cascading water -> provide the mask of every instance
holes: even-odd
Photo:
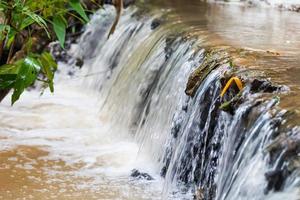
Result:
[[[161,11],[144,14],[138,9],[132,7],[125,10],[115,33],[107,40],[109,28],[114,18],[113,7],[107,6],[95,14],[78,43],[73,45],[70,51],[72,55],[85,61],[84,67],[68,80],[57,78],[58,86],[57,99],[45,96],[40,103],[22,104],[14,109],[27,111],[36,108],[37,114],[45,108],[64,114],[67,118],[52,119],[46,122],[48,118],[53,117],[53,113],[37,116],[33,113],[27,117],[31,120],[41,121],[34,126],[28,126],[25,136],[11,136],[15,134],[22,134],[20,128],[8,120],[10,127],[2,128],[6,138],[16,140],[15,145],[26,145],[30,139],[38,147],[43,147],[51,153],[45,160],[56,160],[68,163],[63,168],[69,166],[76,170],[62,171],[63,177],[70,174],[70,181],[76,182],[79,195],[60,185],[69,185],[59,175],[59,171],[44,166],[57,182],[58,193],[55,198],[68,199],[74,197],[90,199],[210,199],[225,200],[268,199],[272,200],[283,199],[297,200],[299,184],[299,165],[297,158],[300,131],[298,127],[286,125],[286,118],[289,112],[278,108],[278,98],[272,92],[281,90],[274,86],[266,86],[263,81],[256,85],[251,81],[240,94],[241,100],[233,105],[231,113],[219,109],[224,102],[220,96],[225,74],[233,70],[227,58],[208,60],[218,54],[209,55],[204,48],[204,39],[192,36],[184,31],[185,27],[178,21],[167,22],[162,19]],[[156,180],[147,181],[131,180],[130,173],[134,168],[149,174]],[[212,69],[201,75],[202,81],[194,84],[191,76],[200,65]],[[79,85],[83,85],[85,91],[67,94],[72,97],[67,100],[64,91],[74,90]],[[236,92],[232,88],[224,98],[230,100]],[[46,132],[49,136],[44,139],[38,135],[46,128],[51,130]],[[9,108],[5,106],[2,116],[9,119]],[[191,80],[193,88],[192,94],[187,91]],[[68,197],[62,189],[69,191],[72,195]],[[77,110],[71,113],[67,107]],[[87,189],[89,184],[94,186],[91,190]],[[62,103],[66,110],[60,111]],[[84,191],[86,196],[80,195],[80,191]],[[72,104],[72,98],[77,100]],[[162,10],[164,14],[169,11]]]
[[[194,98],[187,97],[184,93],[186,81],[193,70],[202,63],[205,58],[204,50],[197,48],[200,43],[181,34],[175,34],[171,27],[151,31],[151,26],[155,21],[156,17],[137,20],[132,11],[127,11],[116,32],[107,42],[99,42],[93,53],[101,52],[92,61],[91,73],[100,69],[108,72],[103,76],[93,80],[93,87],[101,88],[101,92],[103,100],[100,113],[112,113],[109,120],[121,132],[128,131],[129,134],[134,134],[142,152],[146,152],[154,162],[158,161],[157,169],[165,177],[164,198],[168,198],[172,192],[185,185],[184,193],[191,189],[191,193],[200,192],[204,199],[266,199],[270,190],[281,190],[288,186],[284,186],[284,178],[276,181],[283,183],[279,186],[275,183],[267,183],[265,176],[272,173],[284,173],[285,161],[282,157],[275,158],[271,161],[265,149],[272,141],[277,133],[284,113],[276,110],[277,99],[266,98],[261,94],[252,94],[249,86],[243,96],[248,99],[237,108],[234,115],[229,114],[220,110],[221,101],[219,96],[221,88],[220,80],[229,66],[219,67],[210,73],[197,90]],[[87,31],[88,36],[81,42],[93,41],[106,35]],[[104,17],[100,14],[98,27],[103,27],[100,22]],[[294,129],[291,134],[298,135],[300,130]],[[293,182],[296,186],[298,180],[293,178]],[[290,198],[295,198],[295,194],[291,194]],[[175,193],[171,198],[177,198]]]

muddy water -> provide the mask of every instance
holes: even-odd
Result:
[[[56,82],[56,90],[54,96],[47,92],[41,97],[37,91],[28,91],[15,106],[11,108],[8,97],[0,106],[0,199],[126,199],[131,200],[138,199],[161,199],[163,180],[160,179],[159,172],[152,159],[146,152],[139,154],[139,147],[130,135],[122,134],[122,128],[115,132],[111,126],[109,113],[99,113],[99,96],[98,91],[82,86],[81,81],[69,79]],[[287,95],[283,96],[281,106],[299,112],[300,102],[300,68],[299,64],[300,40],[300,18],[300,14],[261,8],[246,8],[240,5],[216,4],[204,4],[197,1],[169,1],[158,6],[173,9],[159,11],[168,13],[169,19],[175,25],[183,25],[191,35],[199,35],[202,45],[218,47],[231,45],[237,48],[245,48],[250,56],[240,61],[250,68],[262,71],[275,82],[288,85],[291,89]],[[133,180],[129,175],[131,170],[136,168],[153,175],[154,181]],[[117,46],[123,32],[118,33],[112,45]],[[153,39],[145,48],[152,48],[153,43],[160,39]],[[141,39],[146,40],[150,33],[148,29]],[[119,54],[107,51],[103,52],[104,56]],[[126,20],[131,21],[125,18],[125,22],[121,23],[126,33]],[[104,63],[102,56],[100,60],[94,67]],[[120,89],[114,96],[126,93]],[[157,54],[157,60],[162,58]],[[130,61],[128,65],[136,62]],[[118,120],[124,116],[118,116]]]
[[[156,199],[160,185],[159,181],[147,182],[132,180],[128,177],[132,169],[141,167],[145,170],[151,170],[151,164],[144,156],[142,160],[137,158],[138,146],[127,138],[122,137],[106,129],[104,121],[98,119],[96,96],[87,92],[74,82],[65,81],[57,85],[55,95],[51,95],[47,91],[42,97],[38,92],[32,91],[25,94],[22,100],[12,108],[8,98],[1,104],[0,119],[0,199],[120,199]],[[145,162],[148,166],[143,166]]]
[[[291,89],[289,95],[283,96],[282,107],[300,112],[300,31],[300,14],[296,12],[283,11],[273,8],[255,7],[243,4],[235,3],[225,3],[219,2],[208,4],[200,1],[186,0],[176,0],[174,1],[160,1],[157,3],[160,7],[173,8],[171,19],[179,24],[187,24],[189,28],[187,28],[190,33],[194,35],[201,35],[207,45],[212,47],[231,46],[239,50],[245,49],[248,55],[245,60],[241,60],[241,64],[255,70],[263,71],[272,81],[279,84],[288,85]],[[243,58],[243,52],[238,55]]]

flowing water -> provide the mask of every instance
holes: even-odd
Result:
[[[299,101],[300,97],[299,66],[300,38],[295,32],[300,29],[299,15],[260,8],[248,8],[238,5],[220,5],[200,3],[193,1],[170,1],[145,8],[131,7],[125,10],[115,33],[107,40],[109,28],[114,18],[114,9],[109,6],[95,14],[77,44],[72,45],[69,54],[84,59],[85,63],[82,69],[75,69],[61,62],[54,95],[46,91],[42,96],[36,90],[28,91],[12,108],[8,98],[1,104],[0,119],[0,199],[194,199],[242,200],[251,199],[260,200],[299,199],[299,127]],[[262,89],[255,91],[251,82],[247,83],[242,93],[243,100],[231,114],[218,109],[223,102],[220,95],[224,73],[232,70],[228,62],[218,61],[216,68],[209,73],[196,90],[193,99],[185,94],[186,84],[191,73],[210,56],[204,50],[212,47],[233,52],[232,47],[247,55],[247,59],[239,61],[247,66],[238,70],[243,74],[255,71],[258,77],[270,77],[276,84],[287,85],[273,93]],[[152,176],[152,181],[143,176],[131,177],[133,168]]]

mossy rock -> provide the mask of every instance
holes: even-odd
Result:
[[[203,62],[202,63],[198,68],[193,71],[188,80],[185,92],[187,95],[193,97],[195,94],[197,90],[203,81],[208,75],[209,73],[218,67],[224,64],[229,62],[229,58],[228,54],[224,51],[216,51],[210,50],[205,53]]]

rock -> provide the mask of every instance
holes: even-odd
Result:
[[[228,56],[221,52],[214,52],[208,51],[205,56],[203,63],[191,74],[188,80],[185,92],[188,96],[194,97],[195,94],[202,82],[212,70],[216,69],[219,66],[228,62]]]
[[[125,8],[126,8],[131,5],[135,3],[137,1],[135,0],[123,0],[124,9]]]
[[[204,190],[202,188],[198,188],[195,193],[194,200],[204,200],[205,199],[204,194]]]
[[[279,86],[275,86],[270,82],[267,80],[261,80],[255,79],[251,82],[251,86],[250,91],[254,93],[261,92],[272,93],[280,90],[282,88]]]
[[[67,74],[72,77],[73,75],[74,77],[74,72],[70,70],[70,72],[69,70]]]
[[[173,120],[171,130],[171,135],[175,138],[179,137],[178,136],[178,134],[180,130],[184,120],[183,119],[180,115],[179,117]]]
[[[153,30],[160,26],[162,22],[162,20],[158,18],[154,19],[151,23],[151,30]]]
[[[75,62],[75,66],[79,67],[80,68],[83,66],[84,62],[82,59],[78,58],[76,58]]]
[[[140,172],[139,170],[135,169],[134,168],[131,172],[131,175],[130,176],[136,179],[141,180],[146,180],[151,181],[149,180],[154,180],[154,178],[148,174],[146,173]]]
[[[222,104],[221,103],[220,109],[231,114],[232,116],[235,112],[235,111],[238,107],[243,101],[242,97],[241,92],[239,93],[233,98],[229,101],[227,101]]]
[[[284,177],[284,170],[274,170],[266,173],[265,174],[266,180],[267,178],[268,184],[266,190],[266,191],[270,191],[270,190],[274,189],[274,191],[279,191],[282,187],[284,183],[285,178]]]
[[[49,45],[49,46],[51,54],[52,54],[56,61],[58,61],[62,62],[67,63],[71,58],[67,52],[67,50],[62,48],[58,42],[54,42]]]
[[[164,49],[165,53],[165,59],[168,60],[171,56],[174,50],[175,42],[178,37],[178,35],[171,34],[173,35],[169,35],[166,39],[165,41],[166,45]]]

